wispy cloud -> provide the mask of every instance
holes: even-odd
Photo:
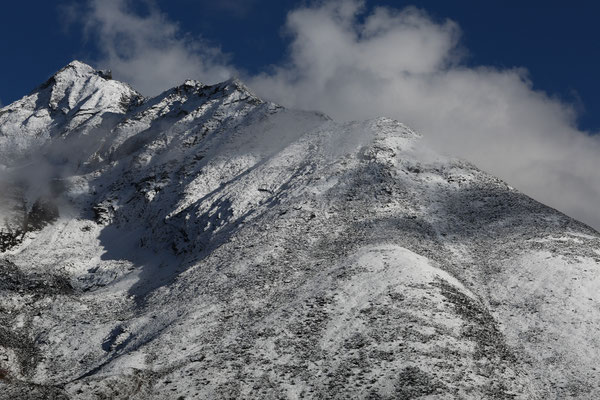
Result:
[[[83,19],[86,32],[97,39],[102,56],[99,60],[93,60],[100,66],[112,69],[115,78],[128,82],[146,95],[152,95],[182,82],[186,79],[201,79],[208,83],[218,82],[228,78],[234,73],[235,69],[229,65],[227,57],[219,49],[198,38],[182,33],[177,25],[160,12],[153,3],[148,3],[148,13],[143,15],[136,14],[127,0],[91,0],[85,10],[79,12]]]
[[[600,154],[600,139],[578,130],[575,125],[576,107],[533,89],[526,69],[505,69],[482,66],[470,67],[464,63],[460,27],[452,21],[435,21],[422,10],[411,7],[400,9],[380,7],[367,13],[361,0],[333,0],[318,2],[290,11],[286,24],[291,40],[288,60],[257,76],[245,76],[246,81],[260,94],[287,106],[324,111],[338,120],[359,119],[383,115],[396,118],[420,130],[433,146],[442,151],[464,157],[541,201],[599,228],[600,178],[598,161]],[[113,69],[117,78],[130,82],[145,93],[155,93],[190,77],[208,81],[222,80],[237,71],[218,49],[202,41],[182,34],[176,25],[154,8],[145,17],[132,13],[124,0],[93,0],[87,14],[87,29],[96,34],[105,56],[100,63]]]

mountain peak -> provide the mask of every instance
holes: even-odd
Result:
[[[232,77],[218,84],[224,88],[229,88],[238,91],[243,92],[251,96],[256,97],[257,97],[248,86],[246,86],[244,82],[237,77]]]
[[[14,399],[45,398],[235,398],[239,397],[328,398],[408,398],[434,396],[441,398],[600,398],[600,375],[592,372],[600,363],[598,328],[600,324],[600,237],[596,232],[533,200],[468,163],[434,154],[411,128],[389,118],[338,123],[318,113],[288,109],[258,99],[237,77],[210,86],[189,79],[153,98],[144,99],[126,84],[108,79],[86,63],[73,61],[54,75],[49,85],[0,110],[0,184],[0,387]]]
[[[186,87],[202,87],[205,85],[200,81],[199,81],[192,79],[186,79],[183,84],[182,86]]]
[[[127,84],[112,79],[110,71],[97,70],[88,64],[74,60],[59,70],[45,82],[37,87],[28,95],[5,107],[6,112],[0,114],[0,159],[11,162],[22,157],[30,146],[39,145],[53,136],[60,136],[77,128],[82,132],[87,132],[101,125],[105,119],[104,115],[121,115],[141,103],[144,98]]]
[[[126,84],[112,80],[112,73],[108,70],[96,70],[91,66],[78,60],[74,60],[54,74],[40,89],[51,88],[49,103],[49,107],[53,110],[61,109],[64,114],[78,105],[80,102],[91,97],[96,97],[100,101],[105,98],[110,98],[108,103],[103,106],[110,106],[125,93],[130,97],[142,97]],[[96,100],[93,107],[96,108]],[[110,93],[110,96],[105,96]]]
[[[59,70],[58,74],[59,73],[66,70],[74,70],[80,72],[87,73],[91,73],[95,72],[95,69],[91,66],[90,65],[85,63],[78,60],[74,60]]]
[[[197,80],[191,79],[187,79],[182,83],[165,91],[149,100],[148,105],[153,106],[164,101],[169,102],[180,102],[183,98],[188,99],[195,103],[199,102],[203,103],[211,99],[226,99],[224,104],[230,104],[231,101],[235,102],[240,101],[248,101],[253,104],[265,103],[265,102],[252,92],[242,81],[237,78],[230,78],[230,79],[217,83],[209,85]]]
[[[83,62],[77,60],[73,60],[54,74],[43,86],[49,86],[46,84],[61,81],[73,81],[81,79],[88,79],[94,77],[98,77],[107,80],[112,80],[112,72],[109,70],[97,70],[91,66]]]
[[[187,79],[180,85],[176,87],[168,90],[179,89],[190,89],[194,88],[198,89],[207,88],[211,88],[216,91],[241,92],[253,97],[257,97],[248,86],[245,85],[240,79],[236,77],[232,77],[224,81],[211,85],[207,85],[200,81],[192,79]]]

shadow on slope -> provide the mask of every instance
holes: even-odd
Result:
[[[99,240],[105,251],[101,256],[101,260],[118,262],[127,261],[132,264],[133,273],[121,278],[128,283],[133,277],[138,279],[128,290],[128,294],[136,297],[138,303],[150,292],[161,286],[168,284],[179,273],[178,268],[181,261],[176,255],[168,251],[159,252],[144,246],[142,241],[143,233],[143,227],[133,230],[113,225],[109,225],[102,230],[99,236]]]

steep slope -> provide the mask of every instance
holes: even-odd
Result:
[[[48,197],[53,197],[62,190],[56,179],[73,174],[87,153],[91,152],[105,140],[102,136],[110,131],[126,112],[143,102],[143,97],[127,85],[111,79],[110,71],[97,71],[84,63],[73,61],[28,95],[10,105],[0,109],[0,190],[1,216],[0,249],[4,251],[9,246],[19,242],[25,232],[37,229],[44,223],[53,219],[55,205],[48,204]],[[30,214],[37,208],[42,220]]]
[[[7,398],[427,398],[595,398],[600,396],[599,290],[600,238],[595,231],[525,196],[468,163],[441,157],[424,148],[419,135],[400,123],[384,118],[361,122],[337,123],[320,114],[288,110],[255,97],[239,80],[209,86],[192,81],[126,108],[112,102],[99,104],[97,114],[118,113],[110,122],[87,125],[65,118],[58,129],[35,133],[25,125],[15,132],[14,119],[0,124],[4,136],[23,135],[34,138],[28,146],[47,168],[61,173],[43,175],[59,189],[43,196],[57,211],[7,245],[0,261],[0,397]],[[73,154],[63,137],[95,137]],[[34,209],[15,196],[14,207],[29,215]],[[23,176],[8,159],[6,177]],[[27,194],[32,180],[10,181]],[[27,115],[23,100],[5,108]],[[87,76],[74,79],[73,87],[81,87]],[[115,81],[110,87],[127,87]]]

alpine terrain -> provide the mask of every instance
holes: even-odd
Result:
[[[0,398],[5,399],[501,399],[600,399],[600,235],[589,227],[535,201],[465,161],[441,157],[423,145],[420,135],[397,121],[385,118],[339,124],[321,113],[291,110],[258,98],[236,78],[212,86],[189,80],[150,99],[104,72],[74,60],[27,96],[0,110]]]

